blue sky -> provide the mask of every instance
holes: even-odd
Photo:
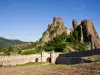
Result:
[[[10,39],[19,39],[23,41],[35,41],[39,39],[42,35],[42,34],[47,28],[48,24],[52,23],[52,19],[54,16],[58,17],[62,17],[66,27],[71,28],[72,28],[72,20],[75,19],[80,23],[81,20],[87,19],[91,20],[94,24],[96,29],[100,36],[100,0],[0,0],[0,37],[4,37]]]

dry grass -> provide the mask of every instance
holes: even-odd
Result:
[[[47,63],[41,64],[31,64],[33,63],[29,64],[23,66],[9,67],[1,67],[0,70],[0,75],[100,75],[100,62],[95,62],[93,63],[87,63],[83,64],[71,65],[62,65],[48,64]]]

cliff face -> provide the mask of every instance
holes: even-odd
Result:
[[[49,24],[47,29],[43,34],[42,39],[41,37],[40,41],[45,42],[47,42],[51,40],[58,35],[62,35],[60,34],[65,33],[69,35],[71,31],[71,30],[64,27],[64,22],[63,24],[62,18],[58,18],[54,17],[53,20],[52,24]]]
[[[83,22],[82,20],[80,25],[76,27],[78,30],[79,35],[80,39],[80,41],[87,44],[88,48],[89,49],[100,48],[100,41],[97,31],[96,33],[96,29],[94,27],[93,23],[91,21],[87,20],[83,20]],[[76,26],[75,24],[74,27]]]

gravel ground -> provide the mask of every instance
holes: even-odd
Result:
[[[93,63],[88,63],[73,65],[62,65],[48,64],[33,64],[21,66],[9,67],[1,67],[0,70],[0,75],[100,75],[100,62],[95,62]]]

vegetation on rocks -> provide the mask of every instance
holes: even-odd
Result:
[[[78,33],[76,29],[74,29],[73,33],[72,31],[70,35],[68,35],[65,33],[62,34],[57,36],[58,37],[55,37],[51,40],[47,42],[42,46],[42,45],[37,46],[38,44],[38,42],[32,43],[26,45],[18,46],[13,46],[15,47],[11,46],[6,49],[0,49],[0,52],[3,52],[5,56],[6,55],[10,55],[11,53],[15,53],[23,55],[34,54],[39,53],[43,50],[47,51],[51,51],[54,50],[56,52],[64,52],[64,53],[68,52],[77,51],[78,52],[87,50],[85,49],[85,44],[80,42],[78,37]]]
[[[2,46],[0,49],[0,56],[1,54],[8,55],[13,54],[13,53],[25,55],[30,54],[40,53],[43,50],[47,51],[51,51],[54,50],[56,52],[63,52],[65,53],[70,52],[74,52],[74,51],[78,52],[85,51],[86,49],[86,48],[90,50],[94,48],[95,50],[95,48],[99,48],[100,44],[98,33],[97,33],[95,28],[94,27],[93,23],[88,20],[84,20],[80,22],[82,23],[78,25],[78,22],[75,20],[72,21],[73,27],[72,29],[67,28],[64,26],[64,22],[63,22],[62,18],[59,17],[59,18],[54,17],[53,20],[52,24],[49,24],[47,29],[43,34],[39,41],[37,42],[28,42],[28,43],[17,40],[10,40],[2,38],[0,38],[0,42],[5,42],[7,43],[2,45],[4,45],[11,43],[10,45],[3,49]],[[14,44],[14,46],[11,45]],[[91,36],[90,34],[91,32]],[[1,46],[2,44],[0,45]],[[16,45],[17,44],[19,45]]]
[[[68,52],[65,50],[68,50],[67,46],[72,48],[75,49],[75,50],[80,52],[81,51],[85,51],[86,49],[85,48],[85,44],[80,42],[79,40],[77,31],[75,29],[75,31],[70,34],[72,35],[66,35],[64,32],[63,34],[58,36],[54,38],[52,39],[54,40],[48,41],[49,42],[45,43],[44,48],[45,51],[50,51],[54,50],[56,52]]]

